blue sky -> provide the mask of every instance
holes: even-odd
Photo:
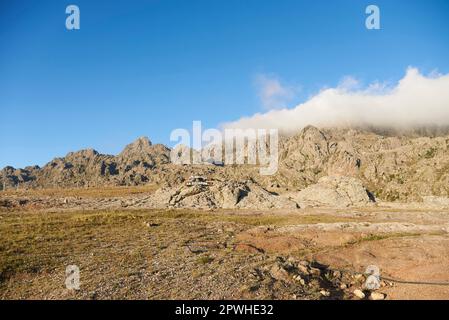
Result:
[[[8,165],[19,167],[35,164],[42,165],[57,156],[63,156],[70,151],[92,147],[103,153],[116,154],[128,143],[145,134],[154,142],[169,144],[169,133],[176,128],[191,128],[193,120],[201,120],[206,128],[266,110],[258,92],[257,81],[261,76],[298,89],[286,105],[293,107],[324,87],[335,86],[346,76],[353,76],[367,84],[376,80],[394,82],[402,78],[408,66],[418,67],[424,74],[436,69],[443,74],[449,73],[449,1],[425,0],[366,1],[362,0],[306,1],[269,0],[111,1],[86,0],[62,1],[0,0],[0,167]],[[65,7],[70,4],[78,5],[81,12],[81,30],[69,31],[65,29]],[[381,30],[366,30],[365,25],[365,7],[370,4],[377,4],[381,11]]]

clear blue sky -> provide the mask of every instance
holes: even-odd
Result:
[[[193,120],[201,120],[206,127],[215,127],[221,123],[263,111],[254,86],[254,77],[259,74],[275,75],[284,82],[301,86],[302,90],[292,105],[297,104],[324,86],[334,86],[346,75],[352,75],[368,83],[375,80],[398,81],[410,65],[417,67],[425,73],[437,69],[442,73],[449,73],[449,1],[445,0],[337,0],[333,1],[265,0],[100,1],[96,0],[50,1],[0,0],[0,168],[7,165],[18,167],[34,164],[42,165],[56,156],[64,156],[67,152],[90,147],[104,153],[118,154],[124,145],[145,134],[154,142],[169,144],[169,133],[176,128],[190,128]],[[381,30],[374,31],[365,29],[365,7],[370,4],[379,5],[381,12]],[[70,4],[78,5],[81,12],[81,30],[69,31],[65,28],[65,7]]]

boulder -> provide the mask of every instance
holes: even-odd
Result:
[[[301,207],[316,206],[346,207],[357,206],[365,206],[375,202],[374,196],[365,188],[360,180],[356,178],[343,176],[326,176],[319,179],[318,183],[312,185],[304,189],[292,197]]]

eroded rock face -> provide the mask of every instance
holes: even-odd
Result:
[[[308,126],[297,134],[283,140],[280,149],[281,159],[278,174],[273,179],[282,186],[286,186],[290,189],[301,190],[310,185],[317,183],[319,178],[329,175],[342,175],[355,177],[361,180],[378,198],[388,201],[420,201],[423,196],[449,196],[449,136],[432,134],[428,136],[421,136],[427,132],[410,133],[406,134],[399,132],[379,132],[356,129],[345,129],[333,128],[319,129]]]
[[[374,196],[366,189],[360,180],[352,177],[342,176],[326,176],[318,180],[318,183],[312,185],[299,192],[292,197],[301,207],[312,206],[348,207],[353,206],[365,206],[375,202]]]
[[[169,207],[180,208],[195,208],[210,209],[214,208],[235,209],[264,209],[287,208],[292,209],[297,208],[296,203],[285,198],[272,194],[257,184],[251,181],[238,182],[230,181],[225,182],[219,181],[214,181],[208,186],[201,186],[197,185],[191,186],[183,185],[173,188],[162,188],[148,199],[152,206],[163,208]]]

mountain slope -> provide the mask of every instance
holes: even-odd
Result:
[[[22,169],[7,167],[0,172],[0,188],[5,181],[6,188],[21,187],[75,187],[117,185],[137,185],[150,183],[174,185],[184,182],[190,175],[204,175],[213,180],[229,181],[241,181],[245,179],[251,179],[263,186],[278,193],[301,190],[317,182],[322,176],[335,175],[353,176],[361,179],[366,186],[378,198],[386,200],[419,200],[424,196],[434,195],[446,197],[449,193],[449,136],[409,136],[405,135],[385,136],[369,131],[354,129],[319,129],[308,125],[294,136],[281,138],[279,149],[279,170],[274,176],[260,176],[257,167],[248,165],[232,166],[194,165],[188,166],[170,164],[170,149],[160,144],[153,145],[148,138],[143,137],[130,144],[117,156],[103,155],[92,149],[69,153],[65,157],[53,159],[43,167],[29,167]]]

